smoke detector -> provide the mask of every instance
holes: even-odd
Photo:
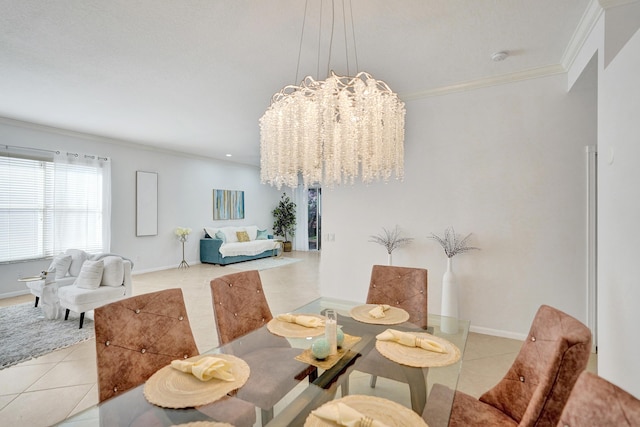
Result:
[[[509,55],[507,51],[500,51],[491,55],[491,59],[495,62],[504,61],[502,60],[506,59]]]

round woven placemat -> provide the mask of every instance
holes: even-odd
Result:
[[[341,402],[350,407],[356,410],[362,414],[382,423],[389,427],[423,426],[427,426],[424,420],[416,413],[410,409],[395,402],[379,397],[360,395],[351,395],[326,403],[325,405],[335,404],[337,402]],[[318,427],[335,426],[339,424],[318,417],[311,413],[305,421],[304,427]]]
[[[323,326],[312,328],[307,327],[294,323],[282,321],[274,317],[274,318],[267,323],[267,329],[272,333],[276,335],[288,338],[302,338],[319,336],[325,333],[325,327]],[[303,314],[305,315],[325,319],[324,316],[316,314]]]
[[[236,356],[225,354],[205,355],[194,356],[188,360],[196,360],[203,357],[216,357],[227,360],[233,364],[232,373],[235,377],[235,381],[225,381],[214,379],[207,381],[202,381],[190,374],[182,372],[168,365],[158,371],[147,380],[144,387],[144,395],[150,403],[163,407],[176,409],[199,406],[211,403],[223,397],[244,385],[249,377],[250,369],[247,363]]]
[[[386,325],[391,325],[403,323],[409,320],[410,314],[403,309],[395,307],[391,307],[384,312],[385,316],[381,318],[375,318],[368,313],[378,305],[376,304],[366,304],[354,307],[350,311],[351,318],[364,323]]]
[[[445,348],[448,353],[440,353],[431,351],[416,347],[410,347],[391,341],[386,341],[376,340],[376,349],[385,357],[393,361],[407,366],[424,368],[425,367],[439,367],[451,365],[459,360],[461,356],[460,350],[452,343],[445,339],[426,333],[413,333],[415,336],[429,339],[437,342]]]

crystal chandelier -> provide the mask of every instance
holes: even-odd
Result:
[[[368,184],[379,180],[388,181],[393,173],[397,179],[404,179],[404,129],[405,109],[404,104],[385,82],[376,79],[366,72],[359,72],[353,77],[336,75],[333,70],[325,80],[315,80],[308,75],[300,84],[287,86],[273,96],[270,105],[260,120],[261,181],[280,188],[284,185],[293,188],[298,187],[300,176],[305,188],[314,185],[330,186],[352,183],[360,176],[363,183]]]

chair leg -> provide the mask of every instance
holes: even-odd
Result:
[[[348,395],[349,395],[349,378],[347,375],[346,378],[342,381],[340,385],[341,387],[341,396],[344,397]]]
[[[267,425],[273,418],[274,414],[274,410],[272,406],[271,408],[267,409],[261,409],[261,422],[263,427]]]
[[[372,375],[370,379],[370,386],[371,388],[375,388],[376,385],[377,377],[376,375]]]
[[[69,312],[70,314],[70,309],[66,309],[65,314],[64,320],[68,320]]]
[[[85,313],[83,312],[80,314],[79,329],[82,329],[84,320]]]
[[[35,303],[34,307],[38,307],[39,299],[39,298],[37,295],[35,298]]]

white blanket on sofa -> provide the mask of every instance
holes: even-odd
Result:
[[[276,248],[276,242],[271,239],[266,240],[255,240],[244,242],[223,243],[220,248],[219,251],[222,257],[235,256],[250,256],[257,255],[268,250],[272,250]]]

